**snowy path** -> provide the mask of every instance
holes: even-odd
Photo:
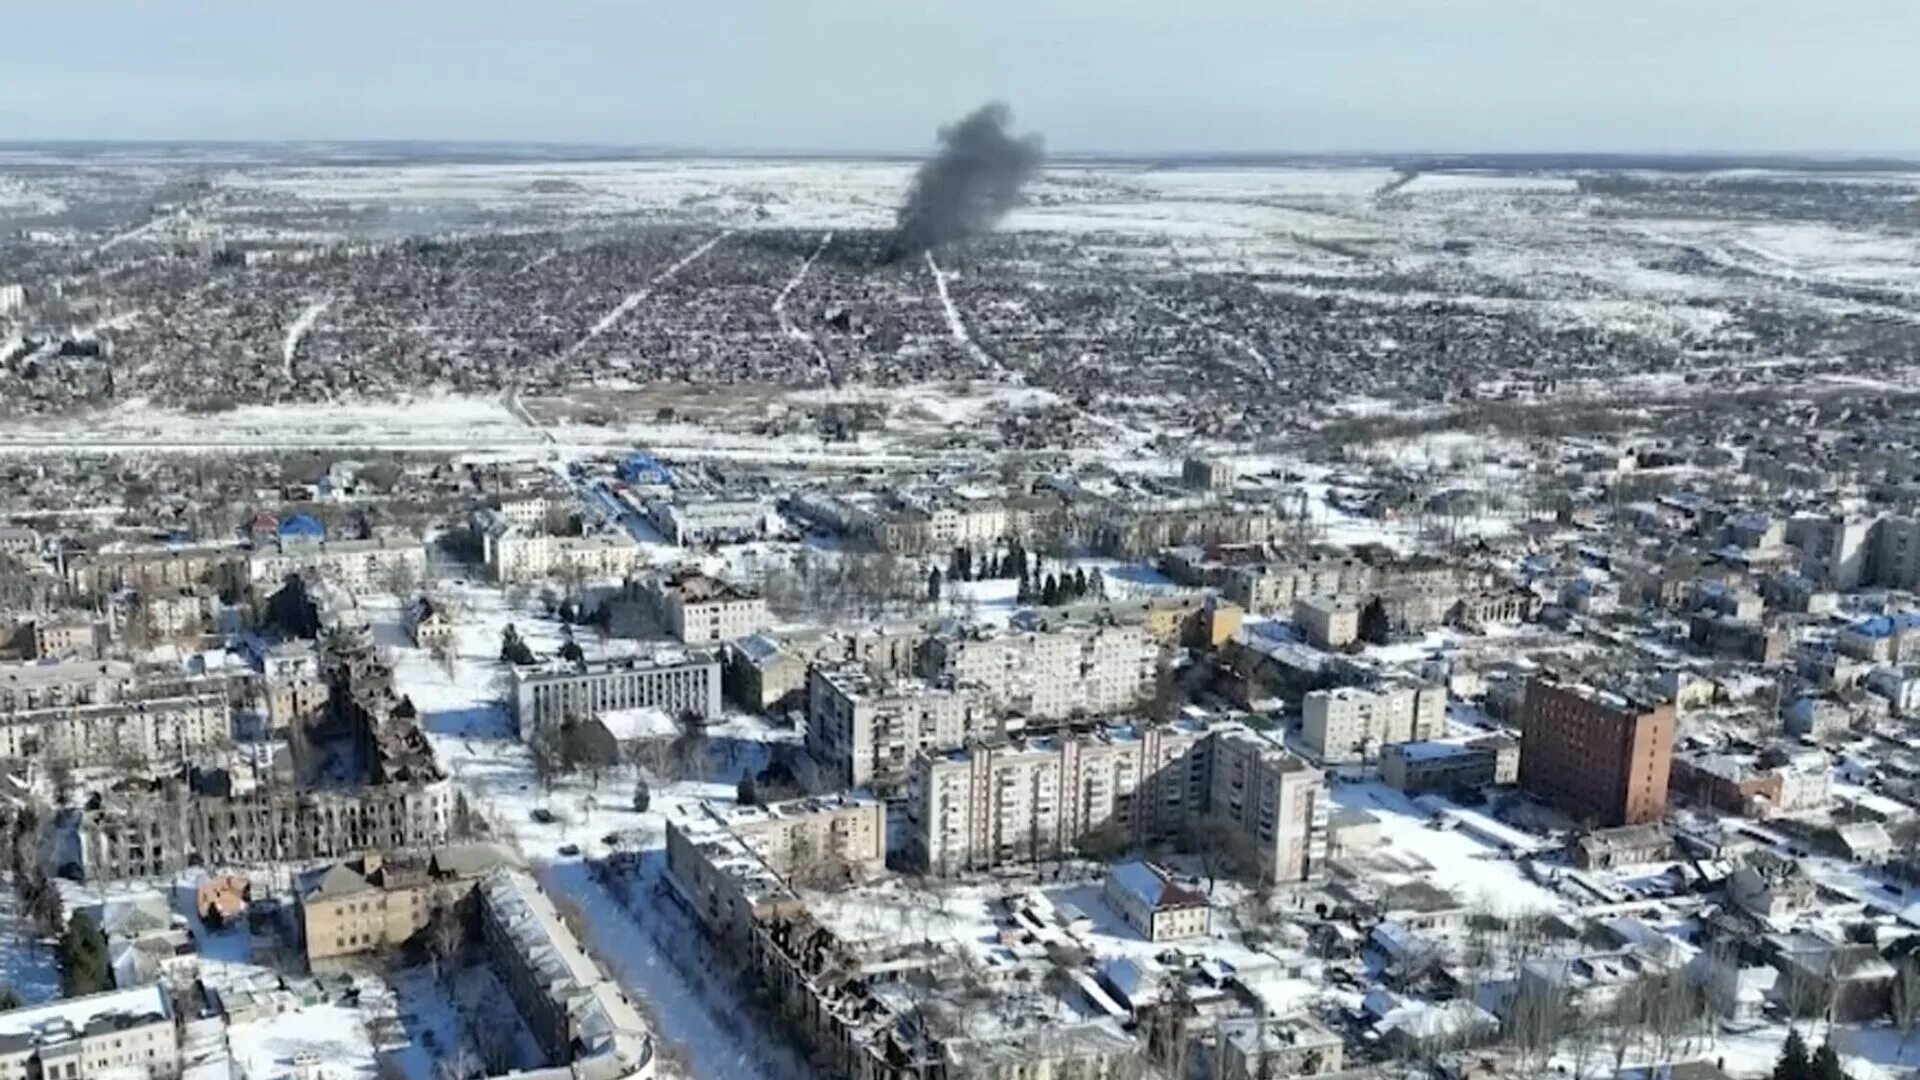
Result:
[[[1132,290],[1143,300],[1188,326],[1208,331],[1242,351],[1256,364],[1263,379],[1269,383],[1275,382],[1277,377],[1272,362],[1247,340],[1242,337],[1206,324],[1186,313],[1178,310],[1152,296],[1136,284]]]
[[[785,306],[790,295],[804,280],[817,259],[823,254],[834,237],[834,232],[828,231],[813,252],[805,258],[794,275],[780,290],[772,305],[772,310],[787,337],[806,346],[814,355],[822,370],[831,378],[831,367],[823,351],[810,333],[798,327],[786,313]]]
[[[975,361],[992,370],[1002,379],[1010,379],[1011,373],[998,360],[974,342],[950,296],[946,275],[934,260],[932,252],[928,250],[923,257],[935,283],[952,339],[964,348]]]
[[[589,950],[603,960],[630,997],[645,1004],[660,1038],[684,1049],[693,1077],[725,1077],[743,1080],[799,1080],[813,1075],[787,1046],[785,1033],[756,1030],[750,1015],[730,1000],[731,988],[712,984],[723,977],[709,946],[675,911],[652,910],[644,926],[637,912],[630,912],[615,896],[591,878],[580,861],[556,862],[536,871],[548,893],[569,898],[578,906]],[[677,945],[694,951],[676,960],[667,950]],[[655,896],[654,905],[672,903]]]
[[[284,369],[288,377],[292,376],[294,359],[299,345],[303,338],[315,326],[322,315],[332,303],[332,297],[325,297],[304,309],[286,331],[282,349]]]
[[[732,235],[731,229],[710,239],[658,273],[642,288],[630,294],[590,328],[585,335],[562,353],[561,359],[569,359],[616,324],[649,297],[655,289],[672,278],[687,266],[701,259],[722,241]]]

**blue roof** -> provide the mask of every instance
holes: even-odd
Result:
[[[1897,631],[1904,633],[1920,629],[1920,612],[1904,611],[1886,615],[1877,615],[1856,622],[1850,629],[1860,636],[1871,638],[1883,638],[1891,636]]]
[[[636,452],[620,460],[616,470],[621,479],[630,483],[642,481],[664,483],[672,483],[672,473],[667,467],[650,455],[643,452]]]
[[[282,537],[300,537],[323,538],[326,534],[326,527],[319,520],[305,513],[297,513],[286,518],[279,523],[277,530],[278,535]]]

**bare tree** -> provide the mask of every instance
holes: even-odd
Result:
[[[484,1065],[476,1054],[462,1040],[453,1047],[448,1049],[434,1061],[432,1069],[432,1080],[469,1080],[484,1073]]]
[[[1896,975],[1892,990],[1892,1016],[1901,1033],[1900,1050],[1904,1049],[1916,1026],[1920,1024],[1920,959],[1911,953],[1900,958],[1895,966]]]

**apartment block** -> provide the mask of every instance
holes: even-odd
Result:
[[[1521,714],[1522,745],[1519,776],[1523,788],[1577,818],[1608,827],[1656,822],[1664,815],[1674,732],[1674,706],[1627,692],[1601,689],[1537,676],[1528,682]]]
[[[1322,596],[1297,599],[1292,606],[1292,621],[1306,641],[1317,648],[1326,649],[1342,648],[1358,639],[1361,604],[1352,596]]]
[[[295,861],[341,859],[369,852],[419,851],[447,844],[456,796],[450,781],[440,780],[367,785],[353,790],[290,791],[266,790],[229,798],[190,794],[176,784],[160,792],[117,795],[82,813],[78,829],[82,872],[88,881],[170,877],[192,866],[235,867]]]
[[[1235,726],[1211,731],[1193,724],[1144,727],[1116,726],[1053,737],[981,740],[958,750],[922,753],[915,761],[907,790],[913,859],[931,872],[949,874],[1057,857],[1104,833],[1125,841],[1178,837],[1184,828],[1204,818],[1218,818],[1252,840],[1265,873],[1285,882],[1317,875],[1324,860],[1327,809],[1319,773],[1262,736]]]
[[[229,741],[231,734],[230,707],[223,687],[191,694],[17,711],[0,712],[0,759],[56,761],[70,763],[113,761],[163,762],[180,760],[192,751]]]
[[[1230,728],[1208,739],[1210,784],[1206,815],[1231,823],[1253,842],[1266,877],[1272,881],[1291,882],[1318,878],[1324,870],[1330,810],[1321,773],[1270,740],[1244,728]]]
[[[388,579],[397,572],[421,581],[427,572],[426,548],[417,540],[379,539],[326,541],[286,540],[254,553],[248,560],[248,578],[252,583],[265,585],[277,583],[294,574],[310,574],[355,593],[384,590]]]
[[[996,706],[1036,718],[1113,715],[1134,708],[1153,689],[1159,650],[1146,626],[1084,622],[1026,630],[971,627],[932,636],[922,649],[922,673],[930,678],[977,685]]]
[[[753,920],[776,910],[799,909],[789,885],[796,878],[860,880],[877,876],[885,869],[886,833],[884,804],[869,797],[844,794],[809,797],[758,807],[703,802],[699,807],[671,811],[666,827],[669,880],[714,935],[743,941]]]
[[[297,896],[302,937],[310,966],[350,956],[365,955],[401,947],[427,927],[437,911],[458,908],[473,891],[481,876],[500,867],[520,865],[517,857],[504,848],[484,843],[442,848],[424,857],[389,857],[373,851],[356,860],[339,863],[313,875]]]
[[[111,991],[0,1012],[0,1078],[7,1080],[92,1080],[133,1075],[159,1077],[178,1075],[181,1063],[177,1021],[165,990],[157,984]]]
[[[475,515],[475,527],[481,540],[483,562],[492,580],[504,584],[537,582],[555,575],[573,573],[596,578],[622,578],[633,572],[640,564],[640,548],[625,534],[594,534],[582,536],[555,536],[514,524],[489,510]]]
[[[999,730],[1001,723],[978,690],[970,686],[938,686],[920,680],[882,678],[855,664],[816,665],[809,670],[807,688],[807,747],[816,760],[831,767],[846,785],[857,787],[903,780],[916,755],[925,750],[951,748]]]
[[[644,1021],[626,995],[586,951],[532,876],[521,870],[498,869],[483,877],[478,889],[482,941],[491,964],[550,1062],[575,1080],[645,1080],[655,1074],[654,1049]]]
[[[638,587],[669,634],[680,641],[692,644],[716,643],[738,639],[767,630],[772,624],[765,600],[757,591],[727,583],[697,572],[678,574],[648,582]]]
[[[1442,686],[1413,682],[1389,682],[1370,687],[1344,687],[1307,693],[1303,701],[1303,742],[1322,762],[1341,763],[1371,759],[1379,755],[1382,747],[1396,743],[1437,738],[1445,733],[1446,688]]]
[[[717,717],[723,712],[721,664],[717,655],[709,651],[669,649],[648,656],[616,659],[575,665],[556,664],[536,669],[513,670],[512,713],[523,735],[542,725],[570,720],[584,720],[610,710],[657,708],[672,714],[690,713],[703,718]]]

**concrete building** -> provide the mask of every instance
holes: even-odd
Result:
[[[1062,853],[1105,833],[1120,841],[1175,838],[1204,806],[1207,793],[1203,730],[1189,724],[1143,727],[1116,725],[1056,738],[979,740],[962,749],[924,752],[916,758],[908,784],[908,814],[912,829],[911,860],[935,873],[954,873]]]
[[[1122,916],[1123,920],[1146,940],[1157,943],[1206,936],[1210,929],[1210,905],[1205,895],[1194,888],[1176,881],[1172,874],[1160,866],[1140,860],[1132,860],[1110,867],[1102,893],[1109,906]]]
[[[35,619],[30,626],[35,659],[97,659],[108,640],[107,625],[90,618],[72,619]]]
[[[1234,485],[1235,474],[1231,462],[1213,458],[1189,457],[1182,462],[1182,481],[1185,486],[1196,490],[1219,491],[1230,489]]]
[[[804,701],[808,664],[804,657],[775,638],[765,634],[752,634],[727,643],[725,650],[724,690],[729,699],[752,712],[763,713],[789,708]]]
[[[1321,596],[1297,599],[1292,606],[1292,621],[1306,641],[1315,647],[1323,649],[1340,649],[1358,640],[1361,603],[1351,596]]]
[[[1518,782],[1520,745],[1509,737],[1494,735],[1465,740],[1439,740],[1408,742],[1385,746],[1380,757],[1381,778],[1388,786],[1410,794],[1430,792],[1471,793],[1488,786],[1506,786]]]
[[[605,711],[656,707],[674,715],[690,713],[703,718],[718,717],[723,711],[720,662],[716,654],[707,651],[672,649],[645,656],[513,671],[512,713],[523,736],[540,725],[573,719],[582,721]]]
[[[1218,1026],[1216,1043],[1218,1058],[1213,1075],[1222,1080],[1260,1080],[1283,1077],[1311,1077],[1339,1073],[1342,1067],[1344,1043],[1340,1036],[1307,1015],[1285,1017],[1245,1018],[1222,1021]]]
[[[1416,682],[1389,682],[1373,687],[1342,687],[1308,693],[1303,700],[1303,742],[1322,762],[1341,763],[1372,759],[1385,747],[1392,744],[1433,739],[1445,734],[1446,687]]]
[[[680,546],[714,543],[736,543],[764,538],[775,533],[780,527],[780,519],[769,502],[758,499],[731,499],[683,500],[654,499],[646,504],[647,518],[666,540]]]
[[[908,783],[908,811],[912,832],[911,858],[934,873],[949,874],[1057,857],[1091,842],[1175,839],[1202,818],[1216,820],[1246,836],[1264,874],[1278,881],[1299,881],[1318,874],[1324,861],[1328,811],[1320,774],[1263,737],[1236,726],[1210,732],[1186,724],[1141,728],[1119,726],[1058,737],[976,741],[963,749],[920,754]]]
[[[29,710],[0,712],[0,759],[60,762],[70,764],[103,763],[116,761],[154,763],[181,761],[193,751],[231,741],[230,707],[224,688],[209,688],[196,693]]]
[[[331,684],[322,676],[317,652],[311,643],[296,640],[274,644],[260,656],[261,686],[265,704],[265,713],[271,730],[282,731],[317,720],[324,715],[331,699]]]
[[[1664,813],[1673,740],[1674,710],[1671,704],[1537,676],[1527,684],[1520,725],[1522,736],[1520,779],[1523,788],[1578,819],[1606,826],[1630,825],[1658,821]]]
[[[798,902],[789,886],[797,880],[819,884],[864,880],[885,873],[886,831],[884,804],[870,797],[846,794],[800,798],[757,808],[704,802],[698,808],[670,810],[667,831],[668,879],[712,934],[725,939],[743,941],[753,920],[776,910],[798,910]]]
[[[30,663],[0,664],[0,713],[118,701],[130,694],[138,683],[135,666],[127,662],[70,660],[51,664]]]
[[[654,1074],[654,1050],[644,1020],[621,990],[584,949],[533,877],[521,870],[497,869],[485,875],[478,888],[482,944],[492,965],[528,1027],[553,1065],[566,1070],[574,1080],[644,1080]]]
[[[449,614],[439,605],[426,597],[415,599],[406,609],[405,620],[407,631],[417,647],[429,650],[444,646],[450,647],[456,638],[456,628]]]
[[[379,538],[363,540],[281,540],[268,549],[257,551],[248,559],[248,580],[257,585],[275,584],[294,574],[311,574],[356,594],[383,590],[398,576],[417,582],[426,578],[427,558],[425,547],[415,540]]]
[[[556,536],[516,525],[487,510],[475,515],[475,527],[481,540],[483,562],[492,580],[502,584],[533,583],[558,575],[575,574],[595,578],[625,578],[641,564],[639,547],[625,534],[594,534],[582,536]]]
[[[166,991],[159,985],[145,985],[0,1012],[0,1078],[7,1080],[92,1080],[133,1075],[159,1077],[179,1075],[181,1061],[177,1022]]]
[[[923,646],[921,670],[930,679],[978,686],[996,707],[1044,719],[1111,715],[1135,708],[1153,691],[1159,649],[1145,627],[1094,622],[1064,622],[1027,630],[966,627],[932,636]]]
[[[1000,722],[977,689],[968,686],[940,687],[919,680],[882,678],[855,664],[813,665],[807,677],[807,748],[817,760],[833,769],[843,782],[854,787],[901,780],[920,751],[948,749],[1000,730]]]
[[[1316,879],[1324,872],[1330,810],[1322,773],[1267,739],[1245,728],[1230,728],[1207,739],[1210,783],[1207,816],[1231,823],[1254,843],[1266,878],[1280,883]]]
[[[129,548],[68,555],[62,559],[62,572],[70,588],[79,596],[95,596],[129,590],[144,594],[202,584],[215,585],[246,580],[248,550],[237,543]]]
[[[78,828],[82,871],[88,881],[170,877],[192,866],[238,867],[295,861],[341,859],[372,852],[420,851],[447,844],[456,796],[450,781],[438,780],[372,784],[357,789],[310,791],[265,790],[230,798],[187,794],[176,785],[155,794],[117,795],[82,813]]]
[[[640,594],[651,606],[661,624],[672,637],[689,644],[704,644],[735,640],[769,629],[772,620],[765,601],[758,591],[720,581],[699,572],[681,572],[636,586]]]
[[[457,912],[483,875],[499,868],[519,865],[519,859],[506,849],[495,845],[477,844],[438,849],[425,857],[388,857],[373,851],[354,861],[338,863],[313,875],[296,896],[305,953],[310,967],[347,957],[384,952],[403,946],[423,930],[439,912]]]

